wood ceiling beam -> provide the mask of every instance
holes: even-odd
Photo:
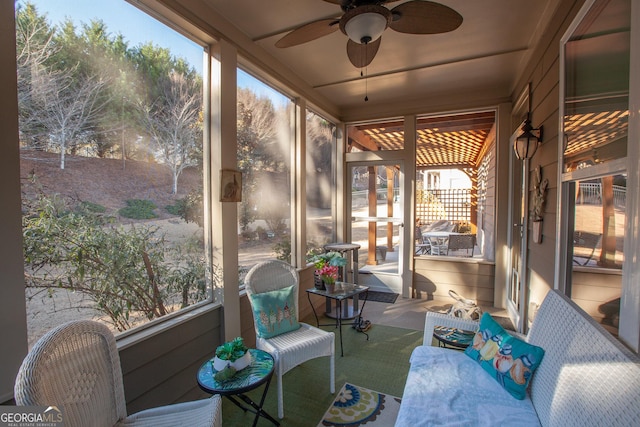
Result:
[[[349,126],[347,132],[348,141],[352,144],[354,143],[359,146],[365,151],[378,151],[379,149],[378,145],[375,142],[370,136],[353,126]],[[353,143],[350,142],[353,141]]]

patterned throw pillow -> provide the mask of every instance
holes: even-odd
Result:
[[[296,311],[294,286],[289,287],[273,291],[255,294],[250,295],[251,304],[257,324],[258,335],[263,338],[270,338],[291,331],[298,329],[300,326],[296,317]]]
[[[500,383],[507,391],[517,399],[522,400],[526,397],[526,390],[535,370],[541,362],[545,351],[539,347],[529,344],[507,333],[486,311],[481,318],[479,330],[475,335],[472,344],[464,351],[468,356],[479,363],[481,367]]]

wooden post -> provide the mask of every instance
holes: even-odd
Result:
[[[599,264],[604,267],[615,265],[616,247],[615,215],[613,185],[613,176],[606,176],[601,179],[601,185],[602,215],[603,215],[602,222],[603,229],[602,232],[602,247]]]
[[[387,176],[387,218],[393,218],[394,188],[395,183],[394,178],[395,174],[393,166],[386,166]],[[393,241],[393,222],[389,221],[387,224],[387,249],[390,253],[394,250]]]
[[[369,217],[377,217],[377,200],[376,181],[377,175],[375,166],[370,166],[368,169],[369,176],[368,191],[368,195]],[[377,265],[376,254],[376,243],[377,225],[375,221],[369,221],[368,228],[368,254],[366,264],[369,265]]]

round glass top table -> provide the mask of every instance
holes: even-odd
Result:
[[[252,359],[251,364],[247,367],[237,372],[229,379],[222,381],[216,381],[214,375],[218,372],[213,366],[213,358],[202,364],[197,373],[197,380],[200,388],[206,392],[213,394],[218,394],[226,397],[244,411],[249,411],[256,414],[253,424],[255,427],[260,416],[269,420],[277,426],[281,424],[262,409],[274,370],[274,359],[272,355],[262,350],[254,349],[249,349]],[[245,393],[258,387],[263,384],[266,384],[260,402],[257,404],[244,394]],[[245,406],[234,397],[237,396],[251,407]]]
[[[458,349],[465,349],[472,343],[475,333],[476,332],[462,330],[455,328],[440,326],[435,326],[433,335],[438,341],[439,347],[445,347],[449,346]]]

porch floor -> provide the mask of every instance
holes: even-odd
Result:
[[[369,301],[365,304],[363,315],[364,318],[371,321],[374,325],[376,324],[416,330],[424,330],[425,315],[428,310],[442,312],[446,311],[450,307],[453,302],[449,299],[436,299],[427,301],[422,299],[416,299],[402,298],[400,295],[394,304]],[[488,312],[494,316],[508,318],[507,310],[499,308],[482,306],[482,310]]]
[[[365,304],[363,316],[374,324],[368,332],[370,339],[366,340],[364,336],[346,325],[343,330],[344,338],[344,357],[339,357],[339,343],[336,344],[337,355],[335,359],[336,391],[346,382],[382,392],[392,396],[402,396],[409,367],[409,358],[414,348],[422,343],[422,332],[426,310],[446,310],[451,303],[447,300],[436,300],[428,301],[398,297],[394,304],[369,301]],[[326,358],[317,358],[306,362],[284,375],[285,418],[280,425],[291,427],[305,427],[316,424],[334,399],[336,395],[328,393],[327,369],[328,363]],[[227,427],[246,426],[253,420],[253,414],[243,412],[226,399],[223,399],[223,425]],[[265,410],[272,415],[277,413],[277,399],[273,382],[265,400]],[[260,398],[262,388],[249,392],[249,396],[256,401]],[[482,307],[487,311],[501,315],[507,313],[490,307]],[[301,320],[311,324],[316,324],[312,316]],[[268,421],[260,420],[259,425],[271,425]],[[335,330],[330,326],[324,330]],[[410,329],[404,331],[395,328]]]

